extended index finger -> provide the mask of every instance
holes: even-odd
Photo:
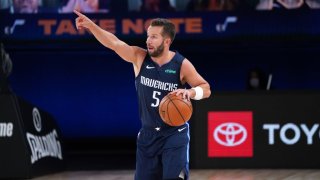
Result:
[[[80,17],[83,17],[84,15],[76,10],[74,10],[72,11]]]

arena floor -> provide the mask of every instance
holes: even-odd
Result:
[[[190,179],[193,180],[320,180],[320,170],[274,170],[266,169],[252,170],[239,169],[235,170],[190,170]],[[113,171],[109,171],[70,171],[34,178],[34,180],[133,180],[134,170],[119,170]]]

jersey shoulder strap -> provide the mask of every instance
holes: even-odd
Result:
[[[178,51],[174,52],[176,53],[173,60],[180,65],[182,64],[182,63],[185,58],[185,57],[181,55]]]

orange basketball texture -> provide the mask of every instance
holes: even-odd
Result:
[[[159,107],[159,112],[160,116],[165,123],[171,126],[180,126],[186,123],[191,117],[193,110],[193,108],[191,102],[186,99],[183,99],[182,96],[177,96],[174,94],[167,94],[161,101]]]

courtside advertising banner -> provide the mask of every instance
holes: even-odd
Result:
[[[320,156],[318,155],[320,150],[320,93],[305,92],[245,92],[241,93],[218,93],[209,99],[203,101],[195,102],[195,110],[193,118],[191,122],[192,132],[191,140],[192,164],[194,168],[320,168]]]
[[[64,170],[64,160],[62,140],[61,134],[53,118],[50,114],[20,98],[12,94],[4,94],[0,96],[0,157],[1,161],[0,166],[0,178],[20,178],[24,179],[36,176],[59,171]]]
[[[252,126],[252,112],[216,112],[209,112],[208,115],[208,157],[252,157],[253,153]]]

